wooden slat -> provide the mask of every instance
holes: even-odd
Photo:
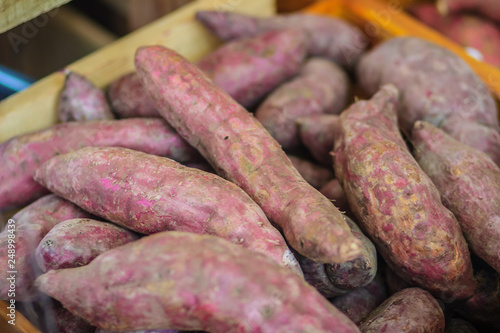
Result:
[[[10,319],[7,315],[9,310],[7,309],[8,303],[4,301],[0,301],[0,331],[6,333],[14,332],[25,333],[42,333],[38,329],[31,324],[20,312],[16,310],[15,317],[15,326],[8,323]]]
[[[0,0],[0,33],[4,32],[43,13],[60,6],[70,1],[71,0]]]
[[[133,58],[136,50],[139,46],[159,44],[167,46],[179,52],[190,60],[195,61],[212,50],[221,43],[194,20],[194,13],[199,10],[230,10],[247,13],[252,15],[269,16],[275,13],[274,0],[254,0],[250,1],[220,0],[198,0],[138,30],[68,66],[71,69],[86,76],[95,84],[100,87],[104,87],[120,76],[134,70]],[[60,72],[51,75],[39,81],[26,90],[10,97],[0,103],[0,143],[14,136],[45,128],[57,122],[56,108],[58,95],[63,85],[64,75]]]

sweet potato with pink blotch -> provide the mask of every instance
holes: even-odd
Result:
[[[298,171],[305,180],[315,188],[318,189],[328,183],[334,176],[333,170],[324,167],[316,164],[308,160],[291,155],[288,155],[293,165]]]
[[[48,270],[79,267],[87,264],[100,254],[114,248],[138,239],[138,235],[134,233],[110,223],[88,219],[80,218],[67,220],[57,225],[49,231],[41,241],[36,250],[35,257],[38,265],[43,272],[47,272]]]
[[[136,54],[136,65],[137,71],[163,117],[190,143],[198,149],[220,175],[241,187],[262,209],[273,223],[281,228],[289,244],[304,256],[323,263],[344,262],[356,258],[360,253],[360,242],[352,234],[341,214],[329,200],[323,196],[302,178],[279,145],[253,116],[204,76],[202,71],[174,51],[160,46],[140,47]]]
[[[88,265],[83,267],[51,271],[37,278],[37,284],[41,290],[59,301],[68,309],[101,329],[123,331],[169,328],[184,330],[206,330],[210,332],[263,332],[324,332],[349,333],[360,332],[355,325],[301,278],[262,254],[247,250],[216,237],[179,232],[162,232],[125,245],[102,254]]]
[[[429,177],[422,171],[405,144],[397,125],[397,111],[398,91],[393,85],[386,85],[371,100],[357,102],[340,115],[340,129],[336,131],[335,144],[335,173],[346,193],[349,205],[363,230],[374,242],[379,252],[393,270],[397,270],[399,275],[409,282],[427,289],[438,297],[453,297],[457,299],[471,297],[474,286],[470,254],[458,222],[451,212],[443,206],[439,193]]]
[[[242,190],[234,184],[216,175],[192,168],[188,168],[172,160],[122,148],[106,148],[88,147],[68,154],[54,157],[39,168],[34,176],[36,180],[52,191],[94,214],[128,229],[144,234],[173,230],[216,235],[236,244],[264,253],[279,263],[299,273],[298,265],[280,233],[270,223],[258,205]]]
[[[267,32],[254,37],[232,41],[223,45],[199,61],[197,65],[214,83],[226,92],[239,103],[247,108],[254,105],[282,82],[296,74],[300,69],[306,54],[306,42],[305,37],[300,31],[288,29]]]
[[[325,165],[332,166],[332,157],[330,153],[333,149],[334,143],[334,131],[339,121],[339,116],[327,114],[323,114],[321,115],[314,115],[297,119],[297,123],[299,128],[299,135],[302,142],[317,161]]]

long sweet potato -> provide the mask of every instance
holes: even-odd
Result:
[[[306,33],[308,44],[308,55],[325,57],[347,68],[354,66],[360,56],[369,44],[366,36],[357,28],[344,21],[327,16],[304,14],[279,15],[269,18],[259,18],[231,12],[213,11],[201,11],[196,14],[196,18],[216,36],[224,40],[229,40],[253,36],[268,31],[285,28],[300,29]]]
[[[255,118],[205,77],[201,71],[173,50],[159,46],[139,47],[136,56],[136,68],[160,112],[188,142],[198,149],[220,175],[238,185],[258,203],[271,221],[282,229],[289,244],[304,256],[317,261],[327,263],[349,261],[360,255],[360,243],[351,233],[341,214],[328,199],[323,196],[302,178],[279,145]]]
[[[186,162],[201,158],[196,150],[187,143],[162,119],[147,119],[106,120],[89,122],[74,122],[55,125],[48,129],[16,137],[0,144],[0,194],[0,209],[27,204],[47,193],[44,189],[32,179],[35,170],[43,163],[52,157],[88,146],[113,146],[129,148],[171,158],[181,162]]]
[[[334,142],[334,131],[339,121],[339,117],[337,115],[324,114],[320,115],[314,115],[297,119],[297,123],[299,127],[299,134],[302,142],[317,161],[329,166],[332,165],[332,157],[329,153],[333,150]]]
[[[239,103],[247,108],[253,106],[282,82],[296,74],[300,69],[306,54],[306,40],[304,34],[297,30],[288,29],[267,32],[258,36],[228,42],[206,56],[198,62],[198,67],[218,86],[226,92]]]
[[[138,239],[137,235],[127,230],[110,223],[98,221],[90,219],[80,218],[67,220],[57,225],[49,231],[41,241],[36,250],[35,257],[37,264],[44,273],[49,270],[79,267],[87,264],[100,254],[111,249],[125,244]]]
[[[216,175],[192,168],[187,168],[172,160],[127,149],[111,147],[107,148],[89,147],[71,153],[54,157],[39,168],[35,175],[35,179],[52,191],[94,214],[128,229],[145,234],[169,230],[185,231],[202,234],[212,234],[226,239],[234,243],[266,254],[279,263],[297,272],[301,271],[296,261],[280,233],[270,223],[258,205],[242,190],[234,184]]]
[[[496,0],[438,0],[438,7],[440,11],[444,14],[461,12],[466,11],[475,11],[500,23],[500,3]]]
[[[453,212],[457,219],[472,251],[485,261],[498,272],[500,272],[500,168],[485,154],[480,151],[462,144],[431,124],[419,121],[415,123],[412,135],[412,141],[415,147],[414,155],[419,164],[431,179],[439,191],[443,204]]]
[[[285,150],[290,150],[298,147],[300,143],[296,120],[300,117],[330,113],[336,114],[341,112],[346,104],[349,87],[349,79],[347,75],[342,69],[326,59],[318,58],[312,58],[303,66],[298,76],[282,85],[270,94],[258,108],[255,114],[256,117]]]
[[[338,333],[359,332],[356,326],[302,279],[264,255],[243,248],[216,237],[179,232],[162,232],[125,245],[102,254],[88,265],[84,267],[50,271],[36,279],[40,290],[57,299],[71,312],[84,318],[99,328],[107,330],[128,331],[164,328],[187,330],[206,330],[212,332],[273,332],[334,332]]]
[[[71,203],[54,195],[48,195],[38,200],[20,211],[12,217],[11,221],[0,234],[0,299],[14,298],[19,301],[24,300],[29,300],[36,297],[36,293],[33,287],[34,280],[40,272],[37,268],[35,260],[35,254],[36,248],[43,237],[57,224],[68,219],[90,217],[90,215]],[[17,271],[13,280],[9,280],[12,274],[8,271]],[[15,280],[15,288],[11,288],[11,282]]]
[[[305,159],[292,155],[288,155],[293,165],[305,180],[315,188],[318,189],[327,184],[334,176],[333,170],[327,168],[316,164]]]
[[[467,298],[471,296],[474,288],[470,255],[467,244],[456,219],[450,211],[442,205],[438,191],[430,179],[421,169],[408,150],[397,125],[397,109],[398,91],[393,85],[386,85],[371,100],[357,102],[341,115],[341,124],[335,139],[335,172],[345,191],[351,208],[361,227],[374,242],[380,254],[399,275],[409,282],[425,288],[439,297]]]

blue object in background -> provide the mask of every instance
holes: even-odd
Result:
[[[0,100],[5,98],[12,94],[23,90],[30,86],[34,81],[34,80],[20,73],[0,65]]]

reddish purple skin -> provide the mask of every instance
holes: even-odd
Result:
[[[496,104],[486,85],[464,61],[450,51],[427,41],[412,37],[393,38],[381,44],[363,56],[357,67],[357,76],[359,85],[366,94],[371,95],[378,91],[381,86],[390,83],[397,87],[401,91],[399,105],[398,116],[401,129],[409,136],[416,120],[423,120],[439,127],[446,118],[452,115],[457,115],[469,121],[474,121],[495,128],[499,128],[497,109]]]
[[[359,327],[362,333],[444,333],[445,327],[445,318],[440,306],[430,293],[420,288],[407,288],[393,295],[385,301],[378,307],[361,323]]]
[[[228,42],[209,54],[199,61],[198,66],[214,83],[225,91],[235,100],[246,108],[253,106],[282,82],[294,75],[299,71],[306,54],[306,43],[305,36],[298,30],[287,29],[267,32],[257,36]]]
[[[67,70],[65,83],[59,98],[59,103],[58,107],[59,117],[62,122],[75,121],[103,120],[115,118],[109,107],[105,94],[101,89],[97,88],[86,78],[74,72]]]
[[[54,195],[46,195],[20,211],[11,218],[15,221],[15,268],[17,272],[16,278],[15,299],[18,301],[28,301],[37,297],[36,290],[34,289],[33,282],[40,272],[35,262],[35,255],[36,247],[45,235],[57,224],[68,219],[90,217],[90,215],[71,203]],[[8,251],[8,238],[10,228],[6,227],[0,234],[0,299],[4,300],[8,299],[9,289],[9,281],[6,279],[11,275],[6,272],[12,270],[7,266],[14,262],[9,262]]]
[[[473,325],[466,321],[462,319],[457,318],[453,318],[446,324],[446,328],[445,333],[479,333]]]
[[[328,166],[332,165],[332,159],[331,152],[334,146],[334,138],[335,136],[334,131],[340,120],[338,115],[323,114],[321,115],[316,115],[300,118],[297,121],[301,141],[305,145],[316,160],[321,163]]]
[[[43,272],[55,269],[72,268],[86,265],[96,257],[102,253],[114,248],[138,239],[138,236],[134,233],[110,223],[81,218],[68,220],[60,223],[50,230],[40,242],[36,250],[35,258],[38,265]]]
[[[496,0],[439,0],[438,2],[439,6],[444,13],[450,12],[453,13],[465,11],[475,11],[498,22],[500,19],[500,3]]]
[[[198,149],[220,175],[241,187],[262,209],[273,223],[281,228],[289,244],[304,256],[322,263],[343,262],[356,258],[360,253],[360,243],[351,233],[341,214],[329,200],[323,196],[303,179],[279,145],[253,116],[239,105],[229,96],[207,79],[200,70],[174,51],[160,46],[140,47],[136,55],[136,65],[137,71],[162,114],[188,142]]]
[[[327,16],[304,14],[279,15],[268,18],[261,18],[225,11],[198,11],[195,18],[218,37],[224,40],[230,40],[254,36],[273,30],[285,28],[301,29],[306,34],[308,42],[308,54],[312,56],[319,56],[327,58],[347,68],[354,66],[361,55],[369,44],[368,39],[359,29],[344,21]]]
[[[105,148],[89,147],[68,154],[55,157],[40,167],[36,172],[35,179],[47,188],[92,213],[125,228],[144,234],[149,234],[169,230],[175,230],[203,234],[211,234],[224,238],[233,243],[264,253],[283,265],[300,274],[299,266],[278,230],[272,226],[258,205],[242,190],[234,184],[216,175],[192,168],[188,168],[172,160],[122,148]]]
[[[42,164],[52,157],[89,146],[115,146],[128,148],[171,158],[181,162],[186,162],[200,159],[198,152],[181,138],[163,119],[142,119],[106,120],[87,122],[73,122],[55,125],[47,129],[17,137],[0,144],[0,162],[2,166],[0,170],[0,210],[11,207],[18,207],[29,203],[47,193],[47,191],[33,180],[34,171]]]
[[[351,212],[345,192],[342,187],[338,179],[332,179],[319,190],[324,196],[333,201],[334,205],[339,208],[343,212]]]
[[[365,286],[352,291],[344,295],[336,297],[332,300],[332,304],[351,319],[355,324],[359,325],[362,320],[366,318],[369,314],[385,300],[388,296],[383,280],[379,275],[371,282]]]
[[[291,150],[299,147],[300,143],[299,131],[296,122],[299,117],[318,115],[326,113],[339,114],[346,105],[350,82],[348,76],[342,69],[326,59],[318,58],[312,58],[303,67],[298,76],[282,85],[269,95],[256,111],[255,116],[285,150]]]
[[[315,188],[318,189],[328,183],[334,176],[333,170],[321,166],[309,161],[292,155],[288,155],[293,165],[307,182]]]
[[[124,75],[112,82],[109,87],[107,93],[114,113],[120,118],[149,117],[160,117],[152,99],[142,85],[140,78],[138,77],[136,73],[131,73]]]
[[[458,222],[451,212],[442,205],[439,193],[428,176],[423,172],[408,150],[397,125],[397,109],[398,91],[393,85],[386,85],[371,100],[357,102],[341,115],[341,128],[336,132],[335,145],[335,173],[346,193],[349,205],[363,230],[375,243],[379,252],[392,268],[407,281],[430,291],[440,298],[449,297],[459,299],[471,297],[474,287],[470,254]]]
[[[205,330],[211,332],[241,333],[246,332],[307,332],[311,333],[330,332],[345,333],[359,331],[355,325],[301,278],[264,255],[243,248],[216,237],[178,232],[165,232],[149,236],[102,254],[88,265],[78,268],[50,271],[37,279],[39,289],[58,300],[70,311],[86,319],[96,326],[106,330],[127,331],[154,329],[161,327],[183,330]]]
[[[431,179],[439,191],[443,204],[453,212],[457,219],[472,251],[485,261],[498,272],[500,272],[500,169],[486,154],[462,144],[431,124],[420,121],[416,122],[411,136],[415,148],[414,155],[419,164]]]

